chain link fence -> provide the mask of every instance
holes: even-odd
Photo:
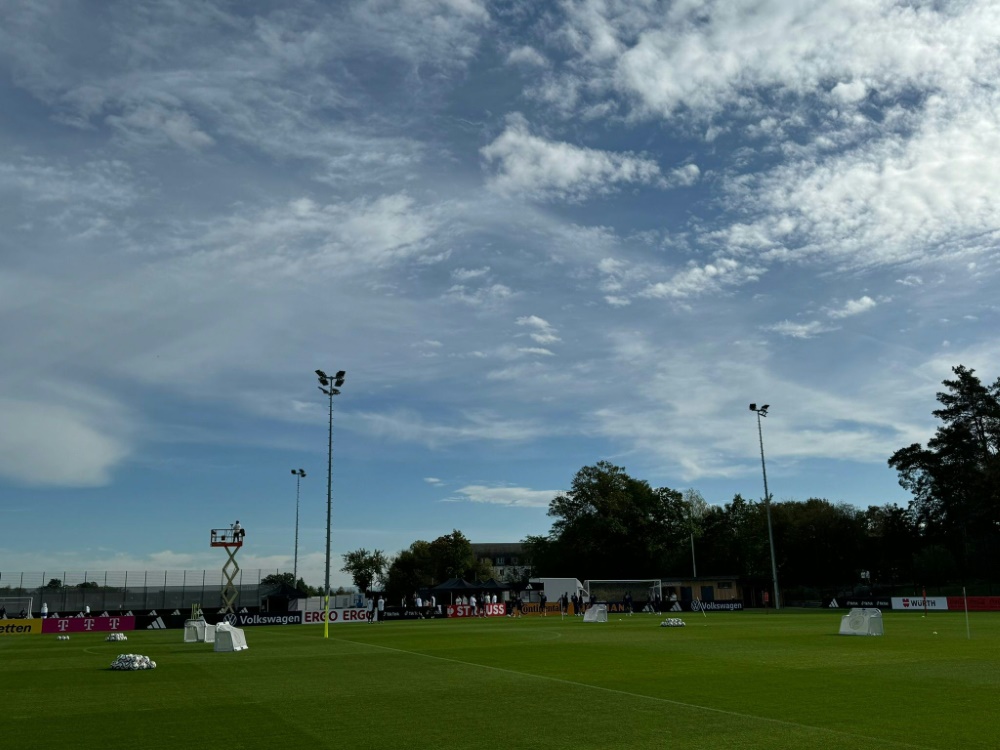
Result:
[[[195,602],[207,611],[222,606],[223,573],[219,570],[183,570],[179,571],[63,571],[17,572],[0,571],[0,597],[33,597],[33,608],[37,613],[44,602],[50,612],[80,612],[89,606],[91,611],[112,611],[119,612],[158,609],[189,609]],[[239,570],[234,583],[239,592],[237,606],[256,607],[280,586],[260,583],[266,577],[281,571],[257,570]]]

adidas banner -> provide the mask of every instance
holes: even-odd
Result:
[[[822,608],[837,609],[870,608],[876,608],[882,610],[888,610],[892,608],[892,601],[888,598],[870,597],[866,598],[852,597],[835,597],[824,599],[822,604]]]

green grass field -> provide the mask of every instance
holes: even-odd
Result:
[[[4,747],[154,749],[183,747],[270,748],[286,745],[319,748],[641,748],[663,746],[694,748],[997,748],[1000,732],[992,724],[1000,693],[1000,614],[971,614],[971,639],[967,639],[965,617],[957,613],[885,613],[885,637],[837,636],[841,612],[683,614],[687,628],[658,628],[661,617],[645,614],[597,625],[560,617],[458,621],[424,621],[332,626],[325,641],[322,626],[247,628],[248,652],[214,654],[211,644],[184,644],[181,631],[136,631],[124,643],[106,642],[103,634],[74,635],[67,642],[48,635],[0,638],[0,742]],[[152,656],[159,668],[143,672],[112,672],[107,667],[120,652]]]

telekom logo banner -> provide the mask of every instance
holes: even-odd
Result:
[[[67,633],[106,632],[135,630],[135,616],[100,616],[93,617],[51,618],[42,621],[42,633],[54,633],[58,634]]]

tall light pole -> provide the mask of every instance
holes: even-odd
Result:
[[[766,417],[769,405],[765,404],[758,408],[755,403],[750,403],[749,408],[757,414],[758,429],[765,495],[764,499],[768,530],[772,575],[774,602],[775,610],[780,609],[780,600],[772,522],[771,514],[770,495],[768,490],[762,433],[761,418]]]
[[[340,394],[339,388],[343,385],[346,372],[342,370],[337,372],[333,377],[328,376],[322,370],[316,369],[316,373],[320,383],[319,388],[329,399],[328,456],[327,507],[325,577],[324,589],[325,605],[324,630],[324,638],[329,638],[329,614],[330,580],[332,488],[332,435],[333,397]]]
[[[300,498],[300,483],[302,478],[306,477],[306,474],[302,468],[291,470],[291,473],[296,476],[296,505],[295,528],[294,556],[293,571],[293,586],[297,588],[298,579],[297,572],[298,549],[299,535],[299,520]]]

